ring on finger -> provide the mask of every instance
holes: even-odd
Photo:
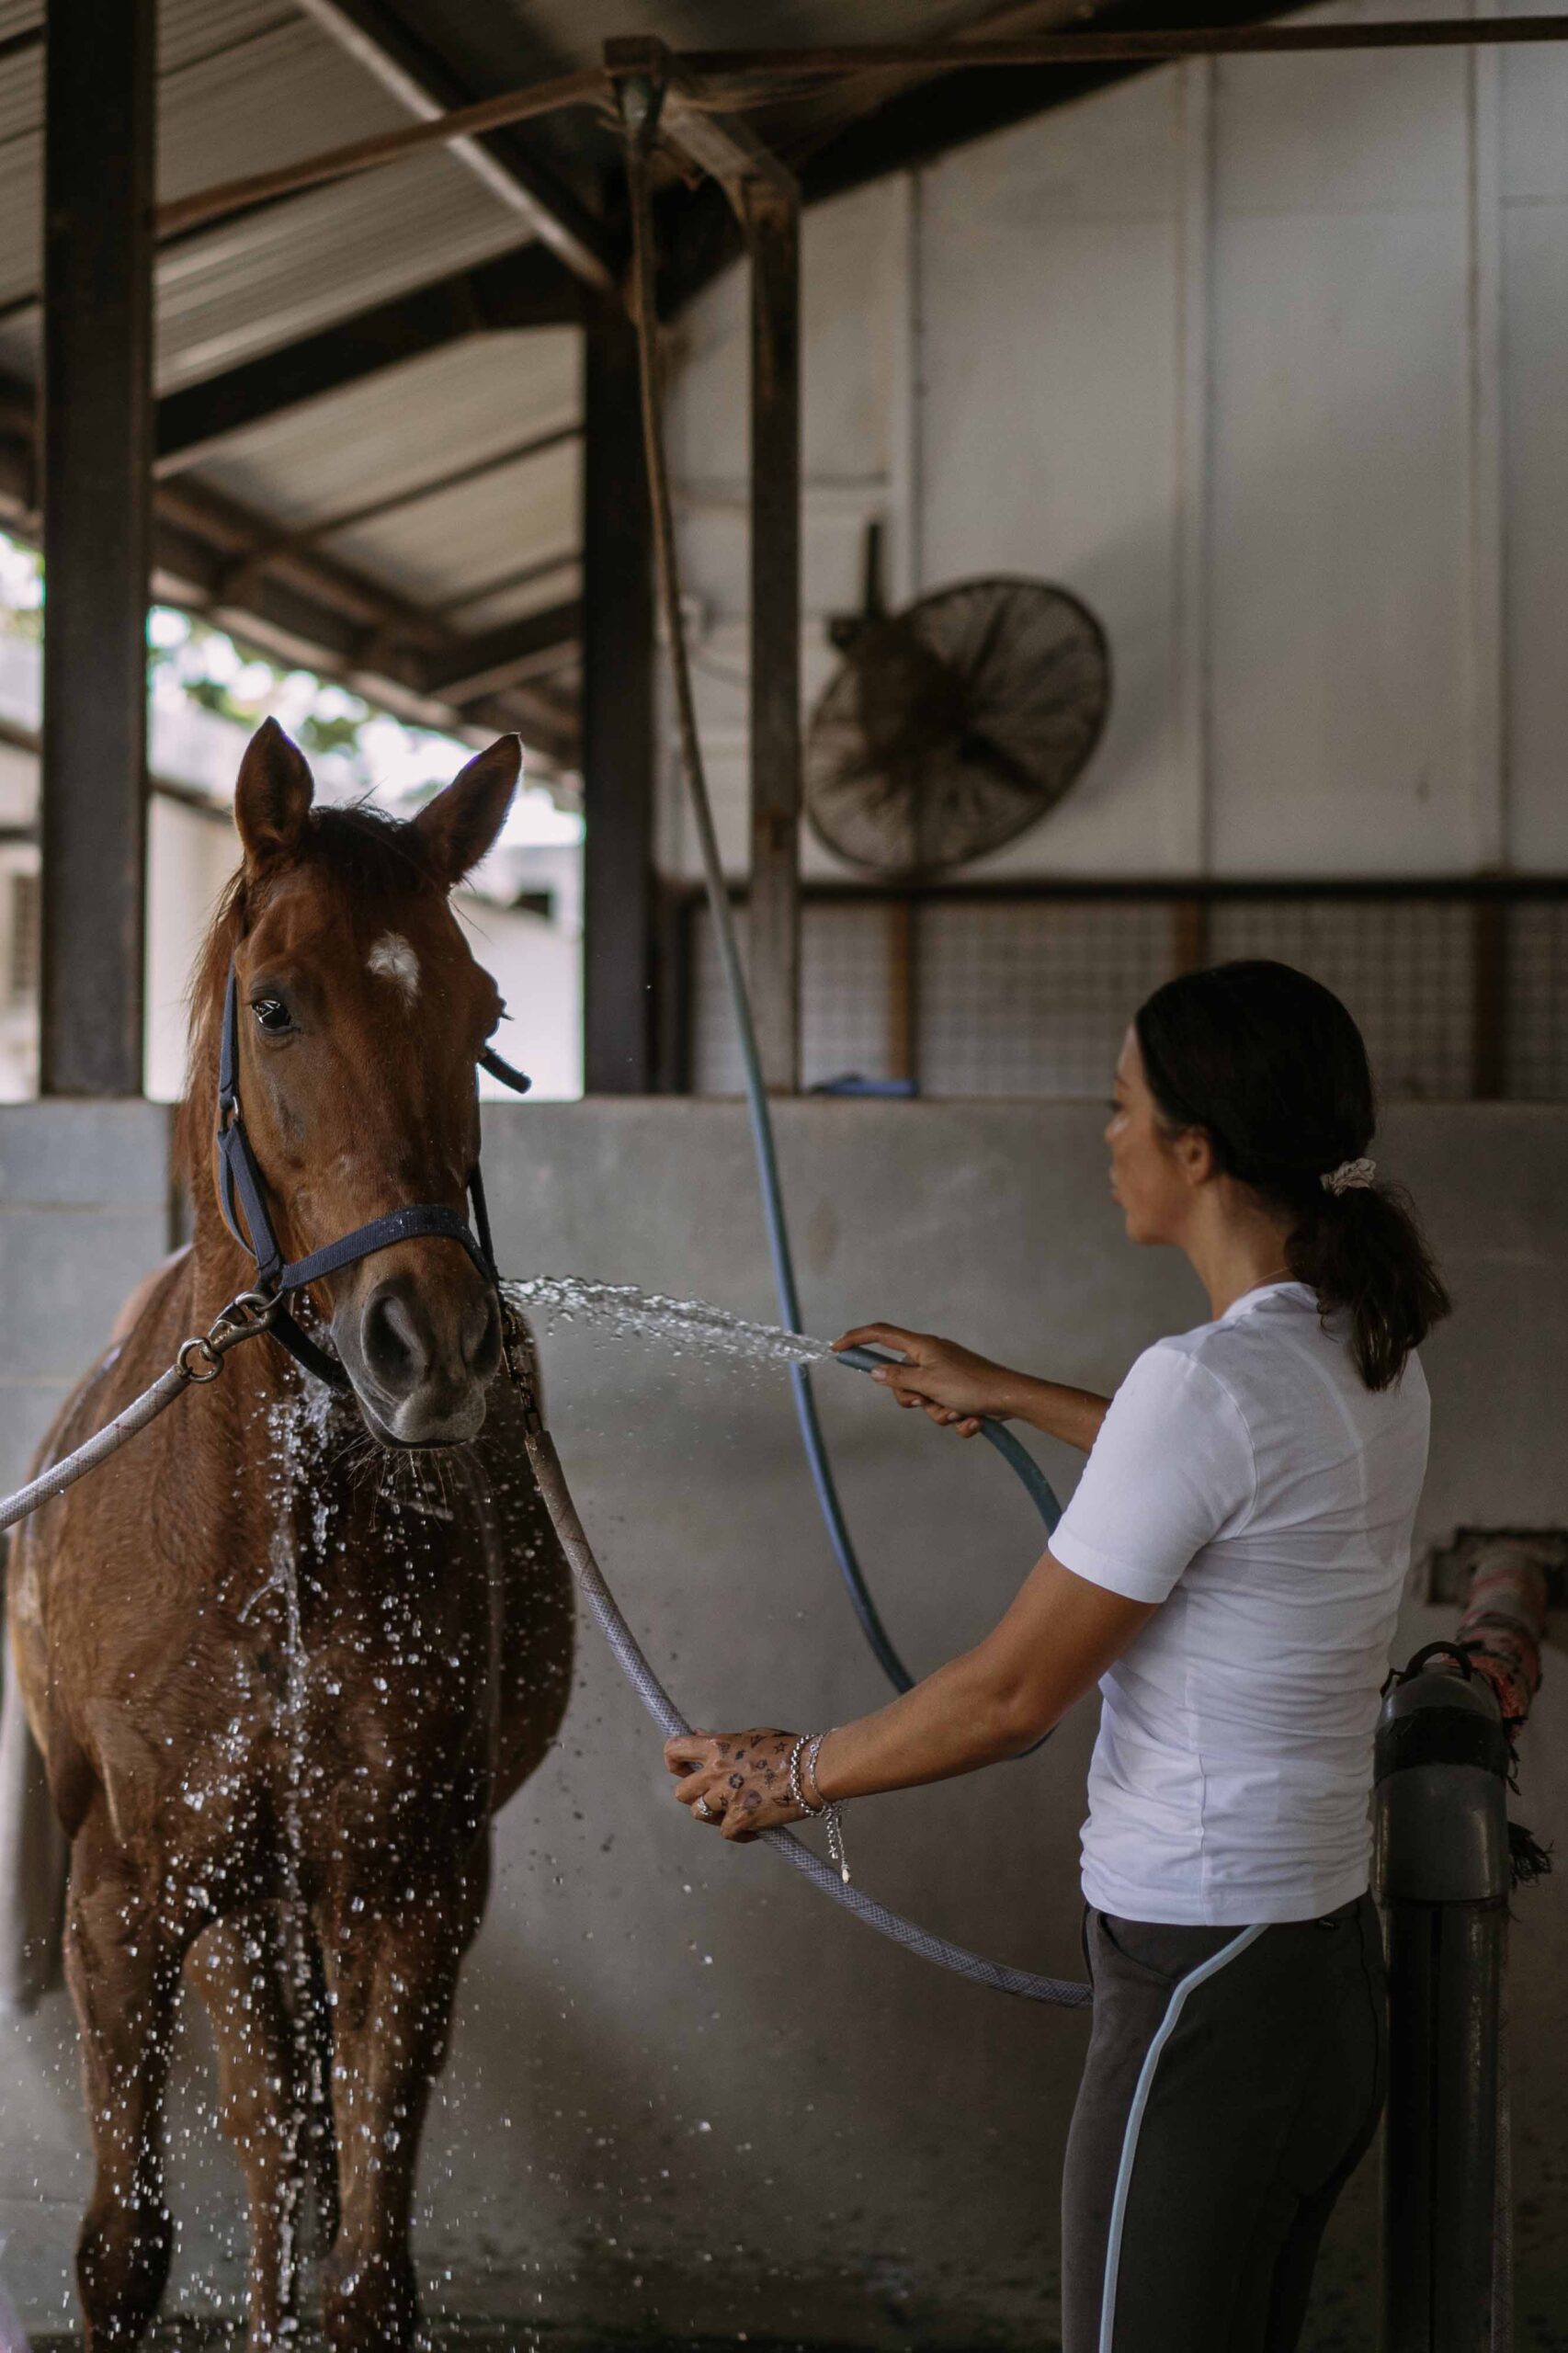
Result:
[[[706,1797],[702,1797],[698,1800],[693,1810],[698,1818],[705,1822],[716,1822],[720,1817],[710,1806]]]

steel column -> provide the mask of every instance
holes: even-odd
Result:
[[[1382,2353],[1490,2353],[1493,2346],[1494,2214],[1499,2125],[1502,1990],[1506,1953],[1510,1871],[1506,1810],[1507,1744],[1494,1691],[1477,1676],[1460,1681],[1450,1654],[1440,1670],[1422,1653],[1385,1702],[1376,1741],[1373,1883],[1384,1910],[1389,1965],[1390,2063],[1383,2183]]]
[[[51,0],[47,25],[44,279],[44,543],[47,585],[43,667],[41,1085],[46,1095],[131,1096],[142,1084],[147,607],[152,493],[152,295],[155,0]]]
[[[751,891],[749,900],[748,971],[760,1062],[769,1091],[792,1094],[800,1085],[801,929],[799,850],[801,801],[801,659],[800,216],[797,196],[756,176],[741,183],[740,200],[751,265],[751,556],[750,645]]]
[[[634,328],[622,310],[607,307],[590,317],[585,340],[583,683],[582,717],[585,816],[584,941],[585,1086],[589,1093],[644,1093],[652,1090],[653,1068],[653,772],[652,533],[642,453],[638,351]]]

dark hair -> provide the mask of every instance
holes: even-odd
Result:
[[[1314,1290],[1322,1313],[1348,1313],[1353,1358],[1369,1389],[1382,1390],[1397,1380],[1411,1351],[1451,1304],[1407,1194],[1384,1183],[1332,1193],[1321,1181],[1326,1174],[1366,1154],[1375,1129],[1374,1086],[1363,1040],[1347,1009],[1325,986],[1285,964],[1260,960],[1233,962],[1181,976],[1158,988],[1136,1014],[1135,1030],[1147,1082],[1161,1117],[1175,1130],[1199,1129],[1208,1137],[1220,1167],[1292,1220],[1285,1251],[1291,1276]]]

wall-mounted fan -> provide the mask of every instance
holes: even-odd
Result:
[[[1057,804],[1087,763],[1104,730],[1110,697],[1110,654],[1103,628],[1081,601],[1062,588],[1022,578],[998,577],[964,582],[924,597],[901,614],[882,613],[877,587],[879,537],[874,528],[867,550],[867,610],[832,625],[831,635],[847,657],[822,697],[810,724],[804,763],[804,801],[812,826],[828,847],[857,865],[889,874],[924,876],[960,866],[1013,839]]]

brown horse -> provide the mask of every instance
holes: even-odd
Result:
[[[491,1814],[540,1763],[565,1708],[573,1640],[568,1574],[524,1461],[514,1391],[501,1380],[497,1299],[458,1243],[429,1234],[383,1249],[314,1287],[317,1340],[329,1337],[353,1386],[341,1394],[308,1378],[270,1337],[246,1340],[222,1372],[26,1528],[8,1577],[12,1654],[70,1853],[64,1957],[81,2030],[97,2174],[78,2245],[78,2283],[91,2353],[136,2345],[157,2313],[171,2255],[159,2118],[182,1972],[200,1988],[218,2041],[224,2120],[246,2177],[251,2228],[249,2348],[258,2353],[293,2332],[301,2198],[313,2157],[330,2250],[322,2278],[325,2336],[338,2353],[410,2347],[417,2320],[408,2223],[422,2122],[447,2036],[458,1972],[485,1904]],[[494,982],[472,959],[447,896],[498,834],[519,772],[516,738],[483,752],[410,824],[312,806],[312,776],[299,750],[269,722],[245,752],[235,802],[244,858],[213,926],[194,982],[191,1073],[180,1142],[194,1240],[139,1293],[113,1347],[64,1408],[46,1453],[67,1451],[139,1392],[256,1273],[219,1216],[212,1145],[222,1004],[232,958],[238,978],[240,1097],[279,1241],[290,1259],[407,1203],[461,1206],[479,1145],[473,1065],[502,1010]]]

